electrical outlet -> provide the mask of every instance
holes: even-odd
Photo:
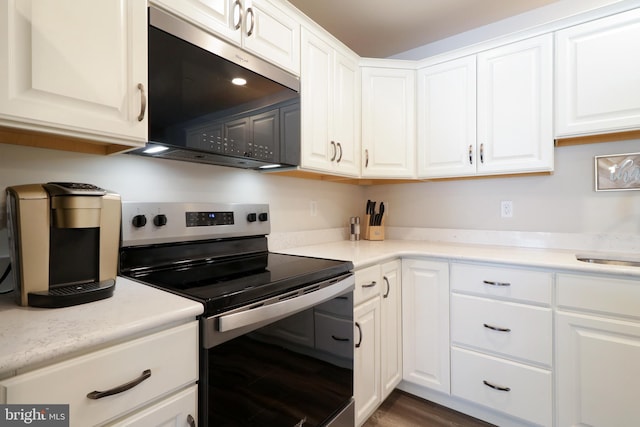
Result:
[[[501,201],[501,217],[504,218],[509,218],[513,217],[513,202],[511,201]]]
[[[312,200],[311,202],[310,200],[310,216],[315,217],[317,216],[317,201]]]

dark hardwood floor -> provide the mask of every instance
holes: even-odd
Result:
[[[398,390],[394,390],[391,394],[379,408],[365,423],[362,427],[487,427],[493,425],[477,419]]]

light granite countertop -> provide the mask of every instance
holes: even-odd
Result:
[[[343,241],[303,246],[279,250],[276,252],[298,255],[320,257],[352,261],[356,269],[395,258],[414,257],[423,257],[438,258],[466,262],[487,262],[516,265],[534,268],[539,268],[595,274],[610,274],[624,276],[640,280],[640,267],[596,264],[578,261],[575,255],[584,255],[596,257],[612,257],[630,259],[629,254],[599,253],[595,252],[552,249],[527,248],[508,246],[499,246],[403,240],[365,241]]]
[[[102,348],[164,328],[193,320],[204,311],[202,304],[125,278],[117,277],[114,296],[103,300],[64,308],[44,308],[22,307],[15,304],[12,294],[0,296],[0,378],[10,377],[19,373]]]

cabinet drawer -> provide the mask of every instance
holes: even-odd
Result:
[[[113,424],[109,424],[108,427],[124,427],[173,426],[188,426],[188,419],[193,418],[197,426],[197,385],[194,385],[171,396],[147,408]]]
[[[353,358],[353,320],[334,317],[323,313],[315,312],[315,345],[317,349],[342,357]]]
[[[550,371],[529,366],[453,347],[451,352],[452,366],[451,374],[452,394],[525,420],[541,425],[552,426],[552,377]],[[496,389],[490,386],[504,388],[505,390]]]
[[[552,316],[551,309],[458,294],[452,294],[451,307],[451,342],[493,352],[515,358],[551,366],[552,360]]]
[[[194,322],[174,328],[72,359],[1,381],[0,385],[8,404],[28,404],[33,403],[70,405],[70,418],[75,426],[95,425],[125,414],[151,401],[159,396],[196,382],[198,374],[198,323]],[[86,395],[94,391],[105,391],[132,381],[140,377],[144,370],[150,370],[151,375],[136,386],[124,392],[93,400]]]
[[[550,305],[551,301],[553,277],[551,273],[547,272],[492,266],[485,266],[466,264],[455,264],[451,265],[451,289],[456,291],[472,293],[478,295],[503,298],[518,301],[538,303]]]
[[[355,271],[355,273],[354,305],[356,305],[380,294],[382,287],[380,271],[380,266],[378,265]]]
[[[640,281],[605,277],[572,275],[568,274],[559,274],[557,277],[558,307],[574,308],[595,311],[621,316],[640,318]]]

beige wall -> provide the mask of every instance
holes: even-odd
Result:
[[[6,225],[6,196],[4,190],[6,186],[54,181],[73,181],[90,183],[118,192],[125,201],[185,201],[254,202],[271,204],[272,232],[314,230],[347,226],[349,217],[356,214],[364,197],[365,187],[291,178],[238,169],[122,155],[106,157],[0,144],[0,238]],[[311,216],[310,201],[317,202],[317,215]],[[0,241],[0,256],[5,252],[5,242]]]
[[[378,201],[385,200],[389,214],[387,224],[394,226],[491,230],[579,233],[621,233],[640,234],[640,191],[594,192],[594,155],[640,152],[640,140],[631,141],[562,147],[555,148],[555,172],[549,176],[542,176],[464,180],[398,185],[372,186],[365,191],[366,197]],[[500,204],[501,200],[511,200],[513,204],[513,218],[500,218]]]
[[[66,180],[92,183],[120,193],[124,200],[149,201],[191,201],[262,202],[271,204],[272,232],[317,230],[347,226],[349,216],[363,215],[366,198],[385,202],[387,206],[387,224],[391,226],[488,230],[561,232],[570,233],[640,234],[640,191],[598,192],[593,191],[593,155],[640,152],[640,140],[555,148],[555,173],[550,176],[463,180],[363,187],[284,177],[243,170],[124,155],[104,157],[0,144],[0,187],[29,183]],[[509,219],[500,218],[500,203],[503,199],[513,201],[514,216]],[[0,229],[5,227],[5,193],[0,193]],[[317,216],[311,216],[310,201],[317,203]],[[0,255],[6,254],[6,241],[0,243]],[[4,230],[0,230],[0,237],[5,236]]]

